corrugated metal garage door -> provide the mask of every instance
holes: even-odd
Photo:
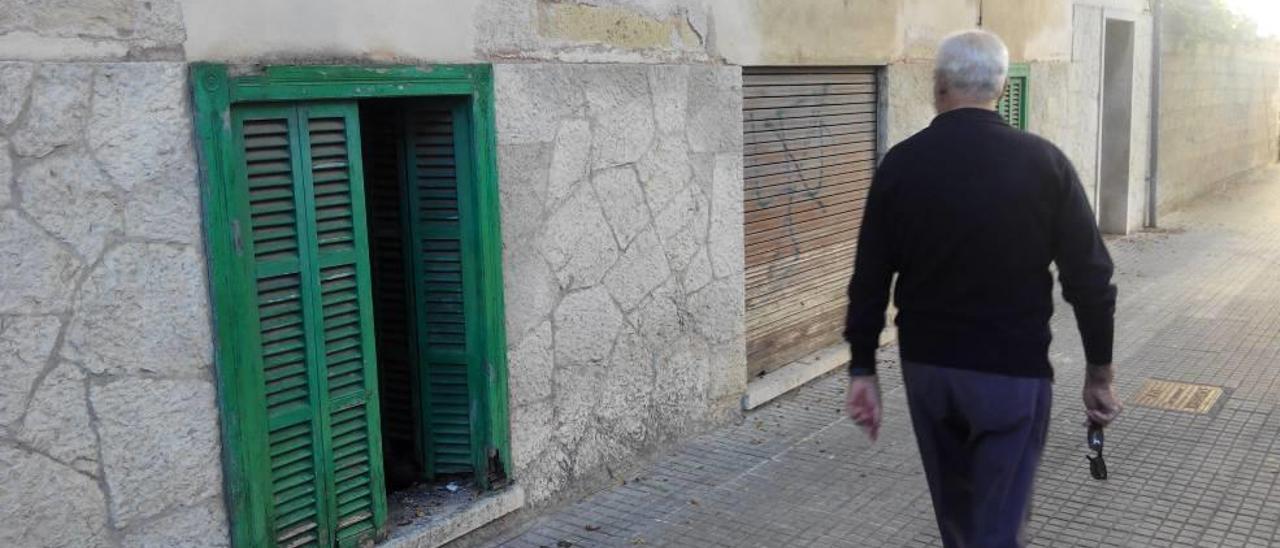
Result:
[[[749,371],[753,377],[778,368],[815,351],[840,342],[847,300],[846,287],[852,271],[857,232],[874,167],[876,146],[877,80],[875,68],[744,68],[744,197],[746,260],[746,304]]]

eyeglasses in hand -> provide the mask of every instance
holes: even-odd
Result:
[[[1103,455],[1104,440],[1103,429],[1101,425],[1091,421],[1089,425],[1087,437],[1089,449],[1095,452],[1097,456],[1087,456],[1090,466],[1090,471],[1093,478],[1097,480],[1105,480],[1109,477],[1105,461]]]

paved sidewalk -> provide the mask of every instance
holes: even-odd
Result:
[[[1220,385],[1227,393],[1207,415],[1133,407],[1106,434],[1110,481],[1096,482],[1088,474],[1080,398],[1084,360],[1070,310],[1059,302],[1054,353],[1058,375],[1050,440],[1042,469],[1030,531],[1034,546],[1166,546],[1195,547],[1280,545],[1280,314],[1280,170],[1272,170],[1164,221],[1170,229],[1111,241],[1121,293],[1116,346],[1119,395],[1131,401],[1147,378]],[[880,442],[872,447],[841,413],[842,377],[832,375],[745,417],[744,422],[688,442],[635,478],[502,537],[502,547],[681,546],[786,547],[940,546],[895,364],[883,371],[887,415]],[[893,360],[894,349],[885,349],[884,358]]]

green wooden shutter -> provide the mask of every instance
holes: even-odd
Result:
[[[424,407],[423,437],[428,470],[431,475],[462,473],[474,471],[472,375],[479,369],[481,348],[476,342],[477,328],[467,323],[477,302],[474,275],[473,243],[465,231],[460,211],[465,211],[469,197],[468,185],[460,184],[460,166],[466,165],[465,146],[457,146],[467,130],[461,107],[423,103],[408,107],[405,137],[410,211],[409,234],[413,271],[421,373],[420,400]]]
[[[253,489],[266,492],[265,521],[276,546],[368,544],[383,531],[386,511],[382,469],[368,257],[357,112],[355,102],[238,106],[233,109],[234,137],[244,159],[232,195],[232,209],[245,208],[250,225],[242,256],[251,258],[256,291],[251,308],[256,309],[258,340],[250,342],[253,377],[260,379],[263,397],[257,403],[246,397],[250,420],[260,419],[265,452],[256,458]]]
[[[1029,71],[1027,65],[1011,65],[1009,71],[1005,89],[998,103],[998,110],[1001,116],[1012,126],[1023,130],[1027,129],[1027,90]]]
[[[306,220],[299,212],[305,207],[304,193],[298,192],[296,145],[296,112],[290,108],[236,109],[237,138],[244,155],[244,190],[250,217],[248,254],[253,258],[256,281],[256,306],[258,314],[259,347],[256,352],[264,385],[267,463],[256,463],[267,468],[274,539],[283,546],[327,540],[320,524],[324,519],[320,501],[324,488],[322,481],[322,447],[317,441],[320,425],[317,415],[319,404],[308,363],[301,258],[305,242],[298,229]]]

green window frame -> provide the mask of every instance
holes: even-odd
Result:
[[[1024,130],[1028,129],[1027,106],[1029,89],[1030,71],[1029,65],[1024,63],[1016,63],[1010,65],[1005,88],[998,102],[998,112],[1011,126]]]
[[[194,63],[190,73],[201,168],[201,189],[216,339],[215,350],[222,433],[226,492],[235,546],[275,546],[281,530],[279,504],[283,492],[314,481],[316,541],[321,545],[358,545],[386,535],[386,521],[369,273],[369,241],[365,230],[357,98],[453,97],[463,120],[458,158],[470,184],[464,205],[470,214],[459,226],[465,254],[472,260],[473,302],[467,304],[467,337],[478,358],[465,374],[472,393],[470,442],[475,480],[482,489],[492,488],[510,475],[506,348],[491,66],[483,65],[410,67],[272,66],[252,75],[232,76],[227,64]],[[291,380],[267,373],[266,347],[281,333],[296,337],[306,358],[303,375]],[[284,310],[297,316],[273,324],[280,301],[274,276],[290,276],[298,284]],[[283,165],[254,184],[247,162],[250,154]],[[347,336],[351,347],[364,350],[354,362],[336,361],[354,355],[329,346],[330,336]],[[342,467],[355,439],[367,457],[359,469]],[[273,460],[310,440],[309,459]],[[345,185],[334,195],[332,168],[346,163]],[[295,436],[301,420],[298,413],[307,413],[314,433]],[[283,222],[263,220],[282,211],[297,218]],[[373,525],[354,528],[358,497],[360,517]],[[348,215],[335,218],[334,196]],[[323,148],[337,141],[346,148],[341,152]],[[271,437],[286,428],[295,438]],[[284,250],[276,254],[280,234],[285,234]],[[289,401],[280,394],[303,394]]]

